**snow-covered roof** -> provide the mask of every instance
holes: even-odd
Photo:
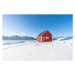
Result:
[[[46,32],[47,31],[49,30],[46,30],[42,32],[37,36],[40,36]]]

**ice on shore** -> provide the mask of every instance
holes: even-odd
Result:
[[[3,60],[5,60],[9,61],[7,60],[11,61],[9,60],[18,61],[16,60],[21,61],[61,61],[72,60],[73,48],[73,39],[65,40],[63,39],[65,38],[60,38],[62,39],[55,40],[51,42],[45,42],[41,43],[43,42],[40,43],[36,41],[15,41],[17,42],[13,41],[15,42],[9,41],[3,42],[3,46],[2,44],[3,48],[2,50]]]

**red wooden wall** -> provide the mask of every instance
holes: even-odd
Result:
[[[52,36],[47,30],[42,36],[42,42],[47,42],[52,41]],[[47,39],[48,38],[50,39]]]

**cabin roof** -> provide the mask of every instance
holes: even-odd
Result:
[[[47,31],[49,30],[46,30],[42,32],[37,36],[40,36]]]

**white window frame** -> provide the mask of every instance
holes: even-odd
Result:
[[[49,37],[46,37],[46,39],[49,39]]]

